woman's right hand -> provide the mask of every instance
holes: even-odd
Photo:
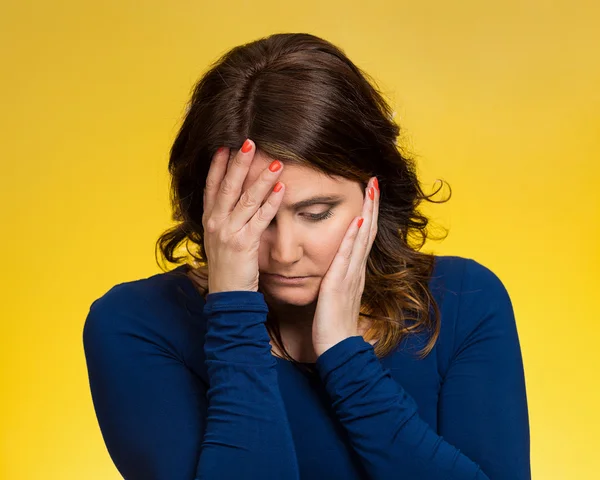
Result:
[[[207,177],[203,200],[204,210],[202,221],[204,229],[204,242],[208,265],[208,293],[227,291],[258,291],[259,276],[258,257],[260,238],[278,211],[284,192],[284,187],[275,193],[274,186],[276,182],[283,187],[277,180],[282,171],[282,162],[276,160],[260,174],[256,181],[242,194],[241,189],[247,175],[255,153],[255,144],[247,138],[242,147],[236,154],[228,165],[229,148],[222,147],[214,156]],[[268,193],[268,198],[262,203]]]

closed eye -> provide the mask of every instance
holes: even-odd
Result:
[[[333,216],[333,212],[331,208],[330,210],[320,214],[303,214],[309,221],[313,222],[317,222],[322,221],[329,218]],[[270,221],[270,225],[272,225],[276,222],[276,218],[273,218],[271,222]]]
[[[306,214],[307,218],[311,221],[318,222],[316,221],[321,221],[331,217],[333,215],[332,210],[329,210],[321,214]]]

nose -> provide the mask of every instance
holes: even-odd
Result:
[[[273,261],[281,265],[291,265],[298,261],[302,256],[302,248],[298,238],[298,236],[291,225],[281,226],[283,225],[277,225],[272,228],[270,236],[270,243],[269,247],[270,255]]]

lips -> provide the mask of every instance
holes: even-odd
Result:
[[[267,274],[270,275],[277,276],[290,279],[299,278],[304,278],[307,276],[288,276],[279,274],[269,273]]]
[[[265,281],[271,281],[279,283],[294,284],[298,284],[303,283],[306,279],[310,278],[309,276],[297,277],[289,277],[283,276],[276,274],[266,274]]]

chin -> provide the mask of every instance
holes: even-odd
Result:
[[[311,304],[316,300],[318,295],[313,286],[296,287],[284,286],[261,285],[259,289],[260,292],[267,297],[274,300],[274,301],[297,306],[305,306]]]

